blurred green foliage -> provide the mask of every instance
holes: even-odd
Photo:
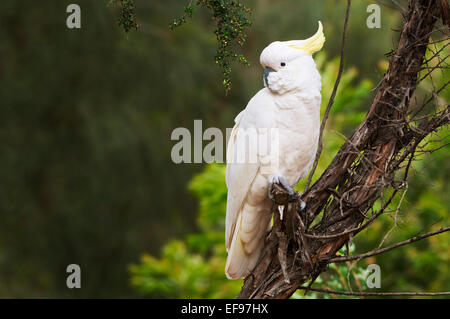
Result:
[[[143,295],[154,297],[183,298],[229,298],[237,295],[240,288],[241,281],[233,281],[227,280],[224,274],[226,255],[224,240],[224,226],[227,191],[224,183],[225,165],[212,164],[207,166],[204,172],[194,177],[189,185],[189,189],[199,200],[200,211],[197,220],[201,232],[188,235],[184,240],[172,240],[163,247],[161,258],[156,258],[147,254],[141,256],[141,263],[130,267],[132,285]]]

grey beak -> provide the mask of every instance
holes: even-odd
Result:
[[[264,81],[266,86],[269,87],[268,81],[268,77],[270,73],[270,72],[274,72],[276,70],[271,69],[273,68],[267,67],[264,70]]]

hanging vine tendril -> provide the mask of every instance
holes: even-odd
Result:
[[[123,28],[126,33],[133,29],[136,30],[139,28],[139,24],[137,22],[135,11],[135,5],[134,0],[113,0],[109,3],[111,3],[120,9],[120,13],[117,22],[119,26]]]
[[[243,46],[246,40],[244,29],[252,24],[248,18],[252,11],[244,6],[240,1],[234,0],[197,0],[196,5],[200,7],[206,8],[212,11],[212,17],[215,23],[216,27],[214,32],[216,36],[218,43],[215,59],[216,63],[222,68],[223,78],[223,83],[226,93],[231,89],[231,65],[234,60],[248,67],[248,60],[241,54],[237,54],[234,49],[235,45]],[[173,20],[169,26],[171,30],[186,23],[188,19],[192,18],[194,11],[192,3],[185,7],[183,15]]]

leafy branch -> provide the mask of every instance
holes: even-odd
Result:
[[[118,25],[123,28],[126,33],[133,29],[136,30],[139,28],[139,24],[137,22],[135,10],[135,5],[134,0],[111,0],[110,3],[121,9],[120,10],[119,17],[117,21]]]
[[[241,54],[237,54],[234,49],[235,45],[243,46],[246,40],[245,28],[251,25],[251,23],[247,16],[251,14],[251,10],[243,5],[239,0],[198,0],[196,5],[208,9],[212,12],[212,18],[216,26],[214,33],[218,42],[218,46],[216,51],[215,62],[222,68],[223,80],[223,85],[227,93],[231,88],[231,80],[232,62],[236,61],[248,67],[248,60]],[[184,7],[184,13],[179,17],[173,20],[169,26],[171,30],[184,24],[188,19],[192,18],[195,9],[190,2],[189,6]]]

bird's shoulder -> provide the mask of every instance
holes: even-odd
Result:
[[[241,116],[241,123],[241,127],[271,127],[271,123],[273,118],[274,112],[276,112],[277,107],[274,100],[271,92],[266,88],[264,88],[259,91],[251,98],[242,114],[243,115],[239,114],[238,117]]]

